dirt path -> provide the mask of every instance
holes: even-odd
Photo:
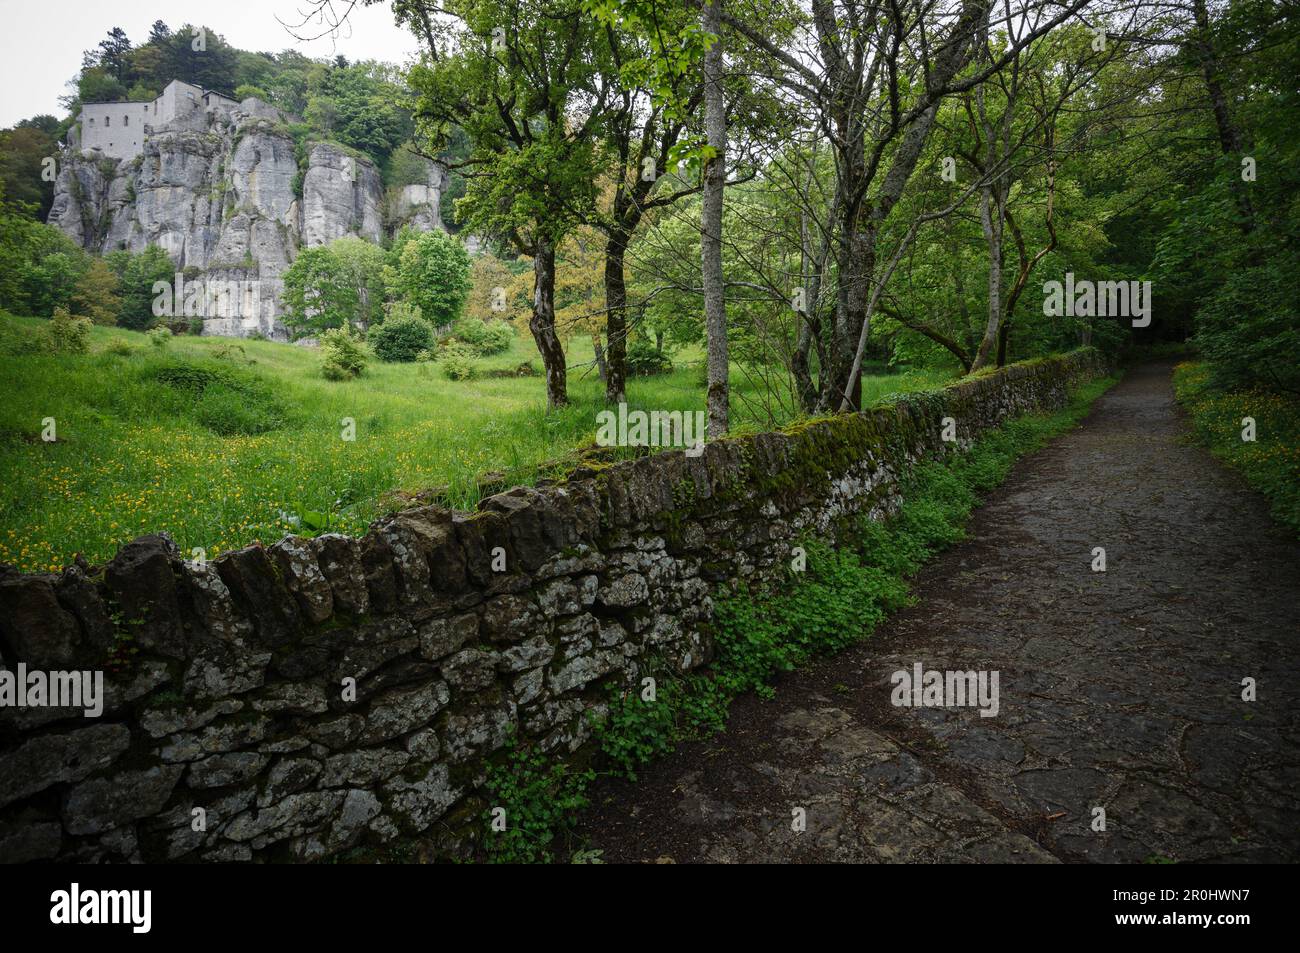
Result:
[[[637,783],[602,781],[577,832],[611,861],[1106,862],[1300,860],[1300,549],[1268,518],[1264,503],[1206,453],[1182,441],[1186,429],[1172,398],[1169,364],[1140,367],[1099,401],[1083,425],[1022,462],[972,519],[968,538],[931,564],[918,579],[916,606],[898,614],[864,645],[781,680],[771,702],[751,697],[736,701],[727,732],[709,741],[689,744],[645,770]],[[998,671],[1000,711],[985,719],[976,708],[893,707],[890,674],[919,662],[927,669]],[[1092,549],[1106,549],[1107,572],[1092,572]],[[1241,700],[1244,677],[1257,680],[1258,701]],[[1096,806],[1105,809],[1105,832],[1091,830]],[[792,831],[795,808],[806,810],[806,831]]]

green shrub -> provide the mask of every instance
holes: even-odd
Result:
[[[104,348],[104,352],[118,356],[128,357],[134,354],[138,349],[127,340],[122,338],[113,338]]]
[[[460,316],[471,285],[469,256],[462,242],[457,238],[441,231],[416,233],[404,228],[395,238],[389,253],[389,263],[399,295],[416,306],[425,320],[438,327],[453,323]]]
[[[223,436],[260,434],[283,426],[286,414],[283,405],[268,382],[243,369],[213,362],[197,362],[170,360],[165,363],[148,365],[143,372],[145,376],[179,393],[180,398],[176,403],[178,411],[192,417],[210,430]]]
[[[468,346],[460,343],[454,343],[443,349],[439,361],[444,376],[450,380],[457,381],[472,379],[476,374],[476,368],[473,362],[474,355]]]
[[[367,363],[367,354],[361,342],[344,328],[326,330],[320,337],[322,358],[321,373],[326,379],[340,381],[353,379],[361,375]]]
[[[1177,399],[1189,415],[1196,437],[1214,456],[1241,471],[1248,483],[1269,500],[1273,517],[1300,535],[1300,397],[1274,388],[1255,386],[1224,390],[1219,387],[1215,366],[1207,362],[1182,363],[1175,369],[1174,386]],[[1244,420],[1247,416],[1256,422],[1255,440],[1243,439]]]
[[[84,353],[88,352],[92,325],[88,318],[74,317],[64,308],[56,308],[48,328],[49,342],[49,350],[54,353]]]
[[[256,363],[253,359],[249,358],[245,349],[242,345],[232,342],[228,342],[217,346],[210,351],[211,355],[214,359],[241,365],[246,365]]]
[[[554,859],[552,849],[558,836],[572,827],[577,812],[588,804],[584,791],[596,775],[590,770],[578,771],[533,747],[522,747],[512,738],[507,745],[503,763],[491,765],[487,770],[486,786],[491,802],[483,817],[486,830],[485,843],[489,859],[497,862],[512,863],[548,862]],[[504,811],[504,830],[493,828],[494,812]]]
[[[158,326],[147,332],[147,336],[150,341],[156,348],[161,349],[165,348],[169,343],[173,335],[170,329],[165,326]]]
[[[213,432],[223,436],[244,435],[255,435],[276,429],[283,424],[283,419],[274,401],[261,394],[257,395],[259,399],[245,390],[219,386],[206,391],[194,407],[194,415],[198,422]]]
[[[432,327],[423,319],[408,317],[390,317],[382,324],[370,329],[368,336],[368,342],[378,357],[385,362],[414,362],[420,352],[432,346],[434,337]]]
[[[456,323],[453,332],[455,337],[469,346],[474,353],[480,356],[486,356],[503,352],[509,349],[514,340],[514,331],[510,325],[501,321],[486,322],[477,318],[466,318]]]
[[[223,385],[228,386],[233,384],[233,376],[229,370],[220,366],[193,363],[185,361],[174,361],[153,368],[148,372],[151,378],[174,389],[186,392],[195,397],[199,396],[211,386]]]
[[[673,362],[667,354],[657,349],[648,339],[639,337],[630,340],[626,352],[626,363],[628,374],[635,376],[651,376],[670,372],[673,368]]]

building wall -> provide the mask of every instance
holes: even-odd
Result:
[[[156,127],[189,116],[196,110],[207,112],[228,112],[238,103],[214,93],[205,94],[200,87],[174,79],[155,100],[148,103],[97,103],[84,105],[81,114],[81,150],[99,149],[106,155],[127,160],[142,153],[145,125]]]
[[[168,122],[181,117],[196,109],[202,108],[202,88],[174,79],[164,90],[159,98],[158,123]]]
[[[109,104],[88,104],[83,107],[81,115],[81,150],[99,149],[106,155],[124,159],[130,159],[141,153],[143,147],[145,124],[154,124],[152,103],[113,103]]]

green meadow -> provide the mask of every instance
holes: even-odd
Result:
[[[363,532],[375,517],[399,504],[395,491],[426,496],[459,508],[473,508],[483,493],[535,480],[594,443],[598,412],[606,407],[589,340],[577,335],[568,343],[570,407],[547,414],[539,358],[528,336],[518,335],[509,351],[478,361],[474,380],[446,380],[436,363],[386,364],[373,360],[359,380],[330,382],[319,374],[320,354],[314,349],[266,341],[177,336],[158,347],[143,333],[96,326],[87,354],[51,354],[41,347],[45,320],[0,316],[0,560],[28,571],[58,571],[80,552],[93,563],[110,559],[119,545],[146,532],[167,531],[186,554],[201,546],[209,557],[257,541],[271,543],[287,533]],[[700,353],[679,352],[673,372],[629,381],[629,409],[703,410]],[[769,430],[795,418],[787,396],[752,378],[745,368],[733,365],[733,431]],[[864,380],[865,399],[937,386],[947,375],[933,370],[871,376]],[[533,376],[489,376],[512,371],[530,362]],[[350,418],[355,439],[343,439]]]

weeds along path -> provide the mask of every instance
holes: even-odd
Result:
[[[1083,424],[1022,461],[972,518],[966,539],[935,560],[916,579],[917,604],[898,613],[863,644],[781,679],[770,702],[751,696],[735,701],[726,733],[685,746],[641,771],[638,782],[601,781],[577,833],[609,861],[1105,862],[1300,861],[1300,547],[1268,518],[1265,503],[1203,451],[1189,444],[1170,387],[1170,364],[1139,367],[1099,400]],[[999,672],[997,716],[983,718],[976,707],[895,707],[891,674],[923,669]],[[1106,571],[1093,571],[1094,547],[1105,548]],[[1255,679],[1256,701],[1242,700],[1245,678]],[[806,830],[796,831],[799,809],[806,815]]]

